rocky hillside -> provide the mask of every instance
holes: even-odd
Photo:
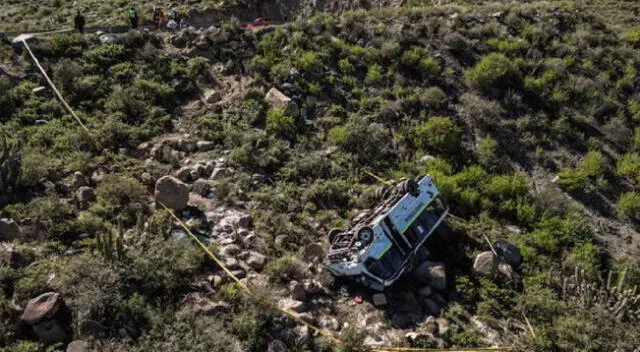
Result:
[[[6,143],[0,143],[0,346],[7,351],[149,351],[367,351],[371,346],[442,347],[518,346],[522,351],[634,351],[640,344],[639,262],[640,98],[638,88],[640,29],[621,22],[613,26],[596,6],[529,4],[508,7],[489,5],[347,11],[340,15],[321,14],[286,25],[246,32],[235,20],[210,30],[154,34],[57,35],[29,45],[90,132],[84,131],[55,98],[23,49],[5,40],[0,43],[0,130]],[[333,279],[322,263],[329,228],[346,227],[352,218],[375,204],[372,195],[379,184],[365,170],[389,181],[431,173],[451,210],[445,230],[432,240],[415,269],[382,295],[350,283]],[[251,299],[197,247],[160,203],[170,207],[235,275],[273,303],[297,313],[346,342],[340,346]]]

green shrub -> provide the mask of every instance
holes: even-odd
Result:
[[[504,53],[511,53],[524,51],[528,49],[531,44],[525,40],[518,38],[508,38],[500,39],[496,38],[492,38],[487,41],[488,45],[494,50]]]
[[[100,213],[104,211],[107,215],[114,216],[118,216],[129,223],[133,223],[139,214],[145,211],[147,200],[147,189],[138,180],[129,176],[120,174],[109,174],[104,177],[102,181],[95,191],[97,199],[97,205],[92,208]]]
[[[502,54],[496,53],[490,53],[482,58],[474,67],[466,71],[465,76],[468,84],[473,88],[485,91],[507,86],[513,83],[514,80],[518,80],[520,75],[516,67],[511,60]]]
[[[640,218],[640,194],[636,192],[628,192],[621,195],[616,204],[618,211],[622,214],[629,217],[634,218]]]
[[[588,176],[583,170],[575,168],[569,168],[558,173],[558,184],[564,187],[570,191],[580,191],[585,189],[589,182]]]
[[[423,100],[426,105],[431,108],[436,109],[444,107],[446,103],[447,97],[446,93],[438,87],[431,87],[426,89],[422,97]]]
[[[265,268],[264,273],[274,282],[286,283],[292,280],[296,280],[299,281],[309,276],[309,274],[303,262],[302,262],[293,256],[285,256],[269,262]]]
[[[597,151],[589,151],[584,157],[580,163],[579,168],[588,176],[594,178],[600,176],[605,172],[606,166],[606,161],[603,156],[601,152]]]
[[[497,141],[490,136],[487,136],[478,142],[477,149],[477,155],[479,163],[485,167],[489,167],[497,164],[498,161],[496,155]]]
[[[431,117],[427,122],[417,126],[414,133],[415,135],[414,139],[417,146],[424,149],[431,149],[440,152],[447,153],[460,149],[461,135],[461,129],[448,117]]]
[[[431,57],[421,59],[418,66],[423,79],[430,79],[435,78],[439,74],[441,69],[439,63],[436,59]]]
[[[627,31],[624,35],[625,40],[629,43],[634,46],[640,46],[640,27],[634,27],[627,30]]]
[[[296,133],[296,127],[294,118],[285,114],[284,110],[278,109],[272,109],[268,111],[267,116],[266,122],[267,126],[267,132],[279,135],[286,138],[294,138]]]
[[[379,65],[375,64],[369,66],[366,77],[365,76],[365,81],[367,84],[374,85],[378,83],[382,80],[382,75],[381,71],[382,69]]]
[[[618,161],[616,174],[619,176],[630,177],[640,182],[640,154],[638,153],[632,152],[624,154]]]
[[[349,133],[346,127],[344,126],[335,126],[328,131],[328,133],[327,137],[330,142],[337,145],[340,145],[346,142],[349,137]]]

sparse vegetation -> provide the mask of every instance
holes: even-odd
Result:
[[[59,34],[30,45],[91,133],[83,131],[48,90],[33,90],[44,83],[21,50],[1,40],[0,95],[0,130],[9,137],[0,154],[15,144],[20,163],[0,161],[0,175],[12,175],[0,178],[0,218],[12,218],[29,233],[12,244],[30,265],[0,268],[0,343],[9,351],[42,351],[48,349],[21,325],[13,304],[23,307],[28,300],[51,289],[62,294],[77,324],[81,318],[97,322],[102,330],[86,337],[94,350],[233,351],[266,351],[275,339],[292,351],[365,351],[366,331],[342,330],[343,345],[336,346],[302,332],[290,321],[248,301],[240,289],[181,235],[167,213],[152,205],[153,183],[163,175],[176,175],[191,186],[190,203],[204,209],[176,213],[205,236],[234,233],[231,264],[255,250],[266,255],[266,263],[250,270],[241,265],[232,265],[271,298],[288,293],[290,282],[320,277],[327,273],[300,258],[305,245],[326,241],[324,234],[331,228],[344,228],[357,213],[373,204],[369,192],[378,185],[364,170],[387,180],[431,174],[453,216],[449,220],[450,241],[436,253],[448,251],[447,273],[456,285],[441,294],[450,304],[441,314],[452,326],[445,335],[410,346],[478,347],[487,344],[522,344],[541,351],[630,351],[638,346],[638,316],[610,310],[608,305],[568,295],[564,279],[578,272],[589,282],[620,282],[621,289],[640,284],[637,265],[640,216],[640,103],[638,78],[640,34],[635,19],[613,7],[603,12],[604,0],[572,4],[527,2],[511,6],[461,0],[445,2],[457,6],[433,6],[431,1],[411,0],[406,4],[430,6],[323,14],[274,28],[245,31],[237,19],[196,35],[187,31],[164,36],[137,32],[114,35],[108,44],[93,35]],[[472,272],[472,256],[488,249],[485,239],[505,238],[519,246],[524,263],[511,280],[479,277]],[[344,306],[329,279],[326,293],[318,293],[305,307],[327,326],[333,325],[325,314],[340,314],[338,328],[359,318],[343,312],[366,306]],[[48,1],[39,9],[21,0],[9,0],[7,9],[29,8],[36,17],[16,16],[23,26],[43,26],[49,19],[70,14],[70,1],[59,0],[59,16]],[[217,210],[238,209],[251,214],[251,236],[217,218]],[[187,295],[195,293],[218,306],[215,317],[190,311]],[[381,329],[405,328],[403,318],[421,314],[420,303],[414,303],[412,314],[387,313]],[[283,109],[264,98],[273,86],[291,98],[297,108]],[[500,328],[496,340],[488,342],[470,317]],[[202,160],[215,161],[194,174],[183,170]],[[77,193],[80,187],[92,187],[82,205]],[[536,336],[534,340],[522,318],[526,315]],[[256,240],[256,248],[246,249],[245,238]],[[411,301],[413,292],[389,301]],[[13,24],[3,12],[1,28]],[[625,3],[630,13],[640,5]],[[206,192],[197,194],[196,179]]]

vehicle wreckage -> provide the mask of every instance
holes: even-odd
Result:
[[[416,258],[429,237],[436,232],[448,214],[448,209],[440,199],[438,190],[429,174],[415,179],[402,179],[394,186],[381,186],[376,190],[375,195],[378,205],[353,219],[348,229],[333,229],[328,232],[330,248],[327,254],[328,269],[336,277],[350,278],[363,285],[378,291],[382,291],[391,285],[405,273],[414,269]]]

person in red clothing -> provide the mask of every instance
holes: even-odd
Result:
[[[165,16],[161,8],[154,8],[153,11],[153,25],[155,30],[159,29],[163,21]]]

